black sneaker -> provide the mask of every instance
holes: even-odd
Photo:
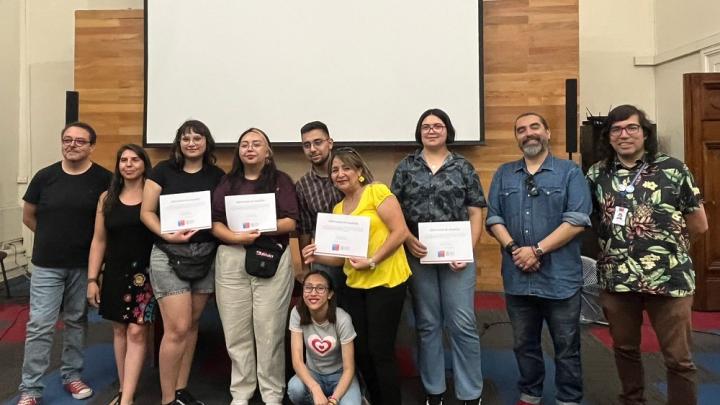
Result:
[[[426,397],[426,405],[443,405],[443,394],[428,394]]]
[[[194,398],[187,389],[181,389],[176,391],[176,397],[174,405],[205,405],[205,403]]]

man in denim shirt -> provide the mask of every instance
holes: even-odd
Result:
[[[550,132],[546,120],[537,113],[525,113],[516,118],[514,128],[515,136],[524,157],[520,160],[503,164],[495,173],[490,190],[486,227],[502,246],[502,270],[507,307],[514,334],[514,349],[520,372],[518,405],[539,404],[542,398],[544,374],[544,364],[541,343],[542,322],[547,323],[555,350],[557,404],[579,404],[582,399],[582,379],[579,336],[580,290],[583,283],[579,241],[576,237],[590,224],[591,200],[588,185],[579,167],[571,161],[558,159],[549,153]]]

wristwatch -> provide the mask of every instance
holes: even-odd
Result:
[[[519,247],[515,241],[513,240],[512,240],[507,244],[505,245],[504,249],[508,254],[512,255],[513,251]]]
[[[376,264],[374,260],[373,259],[369,259],[369,268],[370,270],[374,270],[376,268]]]
[[[544,250],[537,244],[535,245],[534,246],[534,251],[535,255],[539,258],[543,256],[544,252]]]

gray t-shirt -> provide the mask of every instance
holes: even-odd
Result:
[[[297,309],[293,308],[290,316],[289,331],[302,333],[306,351],[306,362],[308,368],[320,374],[331,374],[342,368],[342,356],[341,345],[352,342],[356,335],[350,316],[340,308],[336,308],[336,324],[327,323],[319,324],[312,322],[306,325],[300,325],[300,317]]]

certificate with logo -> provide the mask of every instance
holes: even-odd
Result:
[[[370,217],[322,213],[318,213],[315,238],[316,254],[319,255],[341,257],[367,257],[370,225]]]
[[[169,233],[186,230],[192,230],[207,229],[211,227],[211,208],[210,191],[195,192],[161,195],[159,196],[161,233]]]
[[[428,254],[425,257],[420,259],[420,262],[429,264],[434,263],[466,262],[473,262],[473,251],[470,221],[456,221],[454,222],[427,222],[418,224],[418,229],[419,241],[426,246]]]
[[[225,198],[226,217],[229,229],[234,232],[243,232],[253,230],[257,230],[261,232],[277,231],[277,221],[275,199],[275,193],[264,193],[262,194],[251,194],[227,196]]]

